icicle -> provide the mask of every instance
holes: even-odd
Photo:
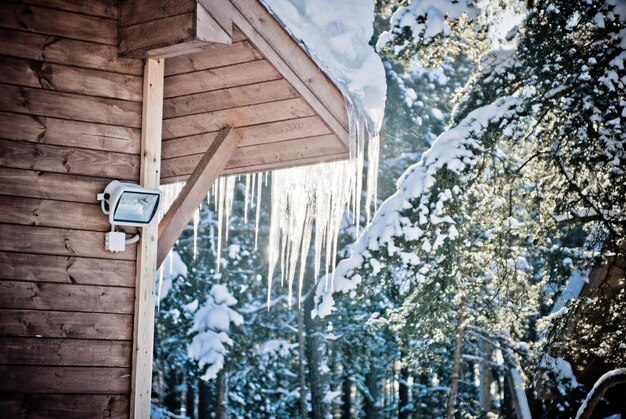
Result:
[[[262,173],[257,174],[257,195],[255,221],[255,233],[254,250],[256,251],[258,247],[258,240],[259,224],[261,207],[262,185]]]
[[[193,218],[193,255],[195,261],[197,257],[197,238],[199,221],[200,209],[198,208],[194,211]]]
[[[225,178],[219,178],[218,181],[217,192],[218,198],[217,196],[216,211],[218,216],[217,225],[217,230],[218,234],[217,241],[216,264],[216,272],[220,272],[221,260],[222,234],[223,229],[223,225],[224,211],[222,210],[224,206],[224,198]]]
[[[244,197],[244,224],[247,224],[248,210],[249,199],[250,179],[250,174],[246,174],[245,182]]]
[[[234,177],[235,176],[231,176],[226,179],[226,191],[225,206],[226,218],[225,216],[226,228],[225,241],[228,242],[229,226],[229,222],[232,211],[235,194],[235,189],[238,178]]]
[[[269,307],[273,279],[276,269],[280,270],[281,283],[288,282],[288,304],[291,305],[296,277],[297,281],[298,304],[300,305],[307,258],[313,245],[313,261],[315,278],[319,276],[323,268],[325,275],[325,287],[332,286],[338,246],[337,239],[346,211],[351,211],[357,237],[360,233],[360,218],[363,203],[365,207],[365,219],[369,222],[373,205],[376,209],[379,136],[370,136],[364,119],[348,103],[349,141],[349,159],[342,161],[272,171],[270,222],[268,242],[268,282],[267,299]],[[217,268],[219,272],[222,247],[228,239],[230,215],[233,207],[234,191],[238,177],[218,178],[207,196],[207,204],[211,201],[211,192],[218,222],[211,224],[211,247],[216,250]],[[263,184],[268,185],[269,172],[245,175],[243,220],[247,224],[249,207],[255,203],[255,231],[254,246],[257,251],[262,199]],[[166,188],[164,212],[175,198],[183,184]],[[198,225],[197,215],[194,215],[194,256],[196,252],[196,233]],[[367,176],[364,181],[364,167],[366,156],[368,160]],[[367,186],[367,195],[363,197],[362,190],[365,182]],[[217,238],[212,226],[217,229]]]
[[[377,185],[379,165],[380,139],[378,135],[376,135],[369,137],[368,148],[367,188],[366,203],[365,205],[366,213],[366,224],[369,224],[371,217],[371,206],[374,205],[374,211],[377,211]]]

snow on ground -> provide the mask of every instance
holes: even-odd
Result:
[[[340,1],[330,0],[262,0],[268,10],[278,18],[295,39],[301,42],[315,61],[352,101],[355,107],[369,117],[368,128],[373,135],[378,132],[382,123],[386,93],[386,82],[384,68],[379,56],[368,43],[373,36],[374,2],[370,0],[344,0]]]

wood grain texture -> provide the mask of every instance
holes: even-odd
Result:
[[[89,42],[70,39],[49,35],[45,35],[9,29],[0,28],[0,54],[14,57],[41,61],[47,63],[63,64],[72,66],[140,76],[142,75],[142,60],[118,57],[117,47]]]
[[[230,45],[232,41],[231,37],[232,33],[232,25],[222,25],[217,21],[214,18],[199,2],[196,2],[195,38],[199,40],[205,41],[208,43],[218,43]]]
[[[103,18],[75,13],[4,1],[0,15],[0,27],[11,29],[17,29],[36,33],[111,45],[117,45],[117,21],[113,19]]]
[[[90,367],[35,366],[0,366],[0,375],[4,379],[0,381],[0,392],[51,393],[108,394],[128,394],[130,387],[130,368]]]
[[[0,166],[60,173],[83,175],[133,181],[137,179],[139,174],[139,157],[134,155],[107,152],[50,145],[0,139]]]
[[[92,203],[96,202],[95,198],[97,194],[102,192],[106,186],[110,181],[110,179],[62,174],[29,170],[16,169],[0,167],[0,194],[76,202]]]
[[[277,70],[302,96],[309,103],[347,147],[348,143],[348,132],[349,124],[343,96],[337,87],[321,72],[319,68],[297,42],[296,43],[278,21],[259,3],[251,3],[245,0],[214,0],[215,7],[219,7],[231,14],[233,22],[257,48],[266,59],[270,61]]]
[[[106,98],[102,98],[68,93],[64,93],[32,88],[12,86],[0,83],[0,111],[14,112],[40,116],[45,116],[128,127],[141,128],[141,103]]]
[[[173,57],[166,60],[165,73],[166,77],[174,75],[210,69],[248,62],[262,59],[261,54],[247,41],[233,43],[232,45],[216,44],[211,44],[206,46],[203,50],[190,54]]]
[[[221,173],[242,139],[234,129],[228,126],[220,132],[191,172],[189,179],[178,196],[168,210],[159,224],[159,232],[157,258],[157,266],[160,266],[187,224],[192,218],[194,212],[206,197],[209,190]]]
[[[131,154],[139,154],[140,144],[140,130],[112,125],[90,123],[45,117],[4,112],[0,112],[0,138],[12,140],[20,140],[34,143],[47,144]]]
[[[245,106],[212,112],[168,119],[163,121],[163,136],[164,140],[210,132],[217,131],[225,126],[242,127],[315,115],[313,111],[301,98],[295,98],[268,103]]]
[[[53,311],[45,311],[17,309],[10,309],[2,308],[0,312],[0,335],[4,336],[27,337],[40,336],[44,338],[90,339],[101,340],[131,340],[132,336],[133,315],[123,314],[96,313]]]
[[[240,147],[292,140],[300,138],[320,136],[330,134],[328,127],[323,123],[319,117],[313,116],[263,124],[239,128],[238,131],[242,139]],[[217,135],[218,132],[210,132],[203,134],[179,138],[163,141],[162,148],[162,158],[166,159],[204,153]]]
[[[130,367],[131,361],[131,342],[123,341],[63,339],[8,337],[0,337],[0,364],[9,365],[45,365],[78,366],[121,367]]]
[[[53,64],[35,60],[31,60],[6,56],[0,56],[0,82],[4,83],[86,95],[112,98],[138,102],[142,102],[142,77],[97,70],[80,68],[58,64]]]
[[[315,137],[308,137],[294,140],[243,147],[238,148],[231,156],[224,169],[230,173],[245,173],[246,167],[271,167],[275,165],[279,167],[287,167],[299,164],[299,160],[309,163],[323,161],[325,155],[333,156],[342,155],[347,159],[348,155],[340,141],[332,134]],[[191,155],[187,156],[168,159],[162,161],[162,179],[181,178],[190,175],[202,157],[202,155]]]
[[[129,396],[122,395],[46,394],[2,393],[0,397],[0,410],[10,418],[21,419],[56,419],[113,418],[118,419],[129,417]]]
[[[0,266],[4,266],[0,271],[0,278],[5,279],[25,281],[37,281],[84,285],[96,285],[117,286],[134,288],[135,263],[131,261],[86,258],[70,256],[57,256],[0,252]]]
[[[283,80],[276,80],[261,83],[218,90],[171,98],[164,101],[164,118],[166,119],[189,115],[217,111],[237,107],[288,99],[297,97],[297,93]]]
[[[157,267],[158,225],[154,222],[142,228],[142,239],[137,247],[136,256],[137,263],[134,308],[134,315],[130,412],[132,418],[148,418],[150,414],[154,331],[155,303],[155,282]],[[161,146],[164,79],[164,59],[147,59],[144,69],[144,76],[142,122],[140,184],[148,188],[158,188],[160,184]]]
[[[280,75],[276,72],[270,63],[264,60],[258,60],[224,67],[181,74],[173,75],[166,78],[165,85],[164,97],[168,98],[221,89],[279,79]]]
[[[21,3],[39,6],[89,15],[113,19],[117,19],[117,4],[116,0],[20,0]]]
[[[108,232],[111,228],[107,216],[103,214],[98,204],[88,204],[69,202],[17,197],[0,195],[0,223],[51,227],[70,228],[79,230],[98,231]]]
[[[194,31],[195,13],[190,12],[182,14],[136,24],[131,26],[123,27],[119,28],[119,51],[122,56],[131,56],[140,57],[144,56],[147,51],[183,43],[194,40]]]
[[[132,288],[97,286],[87,286],[71,284],[46,283],[40,282],[8,281],[2,280],[0,284],[0,307],[15,309],[73,311],[99,313],[132,314],[133,310],[134,292]]]
[[[104,233],[87,231],[55,228],[0,224],[0,237],[9,239],[0,240],[0,251],[67,256],[77,256],[110,259],[129,260],[136,260],[136,245],[127,245],[125,251],[116,253],[109,252],[104,249],[105,237]]]
[[[182,14],[193,12],[195,8],[195,0],[179,0],[175,1],[167,0],[128,0],[120,2],[118,14],[119,14],[119,23],[120,27],[125,27],[151,21]]]

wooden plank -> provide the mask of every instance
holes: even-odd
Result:
[[[16,112],[33,115],[55,117],[59,118],[136,128],[141,128],[141,103],[107,98],[102,98],[23,87],[12,86],[0,83],[0,111]]]
[[[180,96],[164,100],[164,119],[195,114],[217,111],[231,108],[275,101],[288,99],[297,97],[297,93],[283,80],[277,80],[261,83],[211,91],[184,96]]]
[[[231,14],[233,22],[277,70],[304,98],[348,147],[349,137],[348,133],[349,125],[344,99],[338,88],[321,72],[319,68],[308,55],[265,8],[261,3],[244,0],[212,0],[213,7],[227,11]]]
[[[132,336],[132,328],[133,316],[126,314],[92,313],[80,312],[48,311],[10,309],[0,309],[0,335],[5,336],[27,337],[60,338],[77,339],[130,340]]]
[[[314,115],[314,111],[300,98],[294,98],[275,102],[246,106],[213,112],[168,119],[163,121],[163,140],[216,131],[225,126],[241,127],[310,116]]]
[[[9,29],[0,28],[0,54],[21,58],[37,60],[49,63],[64,64],[79,67],[141,76],[143,65],[141,60],[118,57],[117,46],[104,45],[88,42]]]
[[[108,217],[101,212],[100,205],[48,200],[0,195],[0,223],[52,227],[70,228],[79,230],[100,231],[110,231],[111,227],[108,221]]]
[[[97,286],[87,286],[70,284],[12,281],[0,280],[0,307],[16,309],[41,310],[55,310],[102,313],[133,314],[134,291],[132,288]]]
[[[219,176],[241,140],[235,129],[229,127],[223,129],[217,136],[190,175],[189,179],[176,199],[170,207],[159,224],[158,250],[157,257],[157,266],[160,266],[185,227],[191,219],[195,210],[206,197],[209,190]]]
[[[54,419],[58,418],[69,419],[100,418],[126,418],[129,414],[129,397],[125,395],[89,395],[81,394],[77,395],[67,394],[35,394],[13,393],[1,393],[0,398],[0,410],[9,417],[17,419]]]
[[[272,170],[283,169],[295,167],[345,160],[349,157],[347,152],[343,152],[338,154],[332,154],[302,158],[295,160],[287,160],[276,162],[247,166],[244,168],[237,167],[233,168],[225,168],[221,176],[241,175],[259,172],[264,172]],[[187,174],[182,176],[175,176],[162,178],[160,182],[164,185],[179,182],[183,182],[187,180],[189,176]]]
[[[239,148],[232,156],[226,167],[230,169],[239,167],[244,168],[247,166],[256,166],[262,164],[269,164],[302,159],[311,157],[337,154],[345,152],[344,146],[333,133],[324,136],[310,137],[277,143],[256,145]]]
[[[0,82],[4,83],[72,93],[141,102],[142,98],[142,78],[138,76],[127,75],[90,69],[86,69],[62,65],[5,56],[0,56]]]
[[[135,287],[135,263],[131,261],[126,261],[73,257],[0,252],[0,266],[4,266],[0,271],[0,278],[13,280],[54,282],[83,285],[101,285],[131,287]]]
[[[164,96],[166,98],[174,97],[244,85],[279,79],[281,77],[268,62],[264,60],[259,60],[225,67],[221,67],[210,70],[204,70],[188,73],[174,75],[166,78]]]
[[[319,117],[315,116],[244,127],[238,128],[238,132],[242,139],[240,147],[284,141],[308,137],[312,137],[330,134],[328,127],[323,123]],[[218,132],[210,132],[199,135],[184,137],[163,141],[162,146],[162,158],[166,159],[204,153],[217,135]]]
[[[79,176],[10,168],[0,167],[0,194],[18,196],[59,200],[77,202],[93,203],[97,194],[102,192],[110,180],[102,178]]]
[[[142,228],[142,239],[136,250],[137,272],[135,293],[131,388],[131,418],[149,418],[151,401],[153,346],[154,334],[155,286],[156,271],[158,266],[156,262],[158,237],[158,225],[154,222],[150,225]],[[164,79],[164,59],[147,59],[144,70],[144,80],[142,122],[140,184],[148,188],[158,188],[160,183],[161,146]]]
[[[195,0],[180,0],[176,1],[166,0],[127,0],[119,3],[119,24],[120,28],[160,19],[165,17],[178,15],[193,12],[195,8]]]
[[[0,139],[0,166],[36,170],[101,177],[124,180],[136,181],[139,174],[139,157],[134,155],[73,148]]]
[[[42,0],[19,0],[22,3],[39,6],[89,15],[113,19],[117,19],[117,4],[116,0]]]
[[[328,154],[321,156],[316,156],[304,158],[300,158],[296,160],[285,160],[263,164],[256,164],[242,168],[238,167],[234,168],[226,168],[222,175],[226,176],[233,175],[238,175],[257,172],[263,172],[271,170],[284,169],[295,167],[345,160],[349,157],[347,152],[343,152],[338,154]],[[186,180],[184,178],[172,178],[172,180],[168,179],[163,181],[164,185],[166,181],[171,182]]]
[[[165,17],[161,19],[155,20],[119,28],[119,51],[122,56],[131,56],[140,57],[147,51],[152,49],[161,48],[194,40],[193,35],[194,31],[195,13],[191,12],[173,16]]]
[[[140,130],[112,125],[90,123],[30,115],[0,112],[0,138],[55,145],[132,154],[139,154],[140,146]]]
[[[263,144],[270,142],[275,142],[291,140],[300,138],[320,136],[330,134],[330,130],[318,116],[300,118],[239,128],[238,130],[243,139],[241,146],[249,146]]]
[[[125,251],[116,253],[109,252],[104,249],[105,238],[104,233],[67,229],[0,224],[0,237],[8,238],[0,241],[0,251],[68,256],[78,256],[109,259],[130,260],[135,260],[136,256],[135,245],[128,245]]]
[[[23,30],[31,32],[110,45],[117,45],[117,20],[103,18],[33,6],[4,1],[0,15],[0,27]]]
[[[3,378],[0,382],[0,392],[50,393],[111,394],[127,394],[129,390],[130,369],[126,368],[90,367],[28,366],[0,366],[0,374]]]
[[[131,361],[131,343],[127,341],[121,341],[65,339],[26,338],[16,337],[0,337],[0,364],[11,365],[46,365],[79,366],[120,367],[130,367]]]
[[[316,157],[323,159],[323,155],[330,155],[343,154],[348,157],[342,144],[333,133],[317,137],[310,137],[282,142],[241,147],[232,154],[224,169],[244,174],[247,166],[258,166],[271,167],[271,164],[278,164],[289,161],[292,166],[294,161]],[[199,162],[202,155],[193,155],[176,158],[162,160],[162,175],[164,179],[176,177],[180,178],[189,175]]]
[[[165,73],[166,77],[174,75],[210,69],[248,62],[263,59],[259,52],[247,41],[243,41],[231,45],[217,44],[211,44],[201,51],[176,57],[166,60]]]

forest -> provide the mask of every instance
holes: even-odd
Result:
[[[282,275],[272,270],[267,248],[271,240],[272,184],[280,174],[266,173],[230,178],[234,194],[226,198],[231,208],[226,219],[217,209],[225,204],[208,198],[181,237],[157,277],[158,304],[155,330],[152,416],[156,418],[601,418],[626,416],[626,3],[622,0],[376,0],[370,43],[384,64],[387,90],[378,164],[364,164],[362,178],[379,177],[375,203],[359,212],[362,202],[344,212],[334,247],[328,237],[321,269],[312,249],[300,259],[298,287],[287,286]],[[350,0],[355,9],[370,0]],[[320,2],[331,9],[332,0]]]

